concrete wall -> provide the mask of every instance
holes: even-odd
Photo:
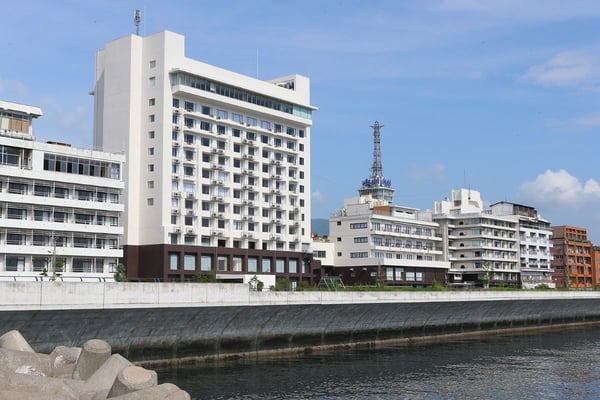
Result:
[[[44,282],[1,282],[0,287],[0,335],[12,329],[18,329],[37,352],[50,352],[56,345],[79,346],[88,339],[99,338],[110,342],[115,351],[132,360],[145,361],[204,356],[219,356],[260,351],[299,349],[333,345],[512,328],[524,328],[580,322],[600,321],[600,294],[595,292],[354,292],[272,292],[250,293],[245,285],[224,284],[110,283],[101,284]]]

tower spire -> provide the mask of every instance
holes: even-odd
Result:
[[[380,125],[378,121],[375,121],[374,125],[370,126],[373,128],[373,140],[374,144],[373,149],[373,161],[371,169],[371,176],[363,181],[359,193],[361,196],[366,195],[370,195],[373,199],[382,200],[390,202],[392,201],[394,190],[391,186],[391,181],[384,178],[383,173],[383,169],[381,157],[381,138],[380,129],[385,125]]]
[[[381,159],[381,154],[380,141],[381,143],[380,134],[380,129],[385,125],[380,125],[378,121],[375,121],[374,125],[370,127],[373,128],[374,143],[373,156],[373,163],[371,169],[371,176],[383,177],[383,169]]]

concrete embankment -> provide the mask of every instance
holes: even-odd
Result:
[[[79,346],[88,339],[99,338],[111,343],[113,350],[133,361],[146,362],[204,357],[229,357],[233,355],[272,351],[300,351],[331,346],[347,345],[501,330],[553,327],[571,324],[600,322],[600,293],[586,292],[341,292],[249,292],[246,286],[226,284],[110,283],[102,284],[46,282],[42,283],[0,282],[0,334],[15,329],[20,331],[36,351],[48,352],[58,345]]]

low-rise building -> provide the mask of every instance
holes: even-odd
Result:
[[[45,277],[67,279],[112,279],[118,262],[122,255],[121,239],[123,234],[122,214],[124,210],[122,195],[124,184],[122,176],[123,155],[71,147],[67,144],[52,142],[44,143],[35,141],[31,121],[43,115],[40,108],[0,100],[0,279],[39,279]]]

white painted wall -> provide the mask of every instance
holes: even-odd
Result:
[[[109,282],[105,283],[73,282],[0,282],[0,311],[21,310],[138,308],[167,307],[249,306],[297,304],[391,303],[416,302],[484,301],[562,299],[600,299],[600,292],[584,291],[518,291],[502,292],[498,291],[416,292],[268,292],[250,292],[247,284],[195,283],[127,283]]]

